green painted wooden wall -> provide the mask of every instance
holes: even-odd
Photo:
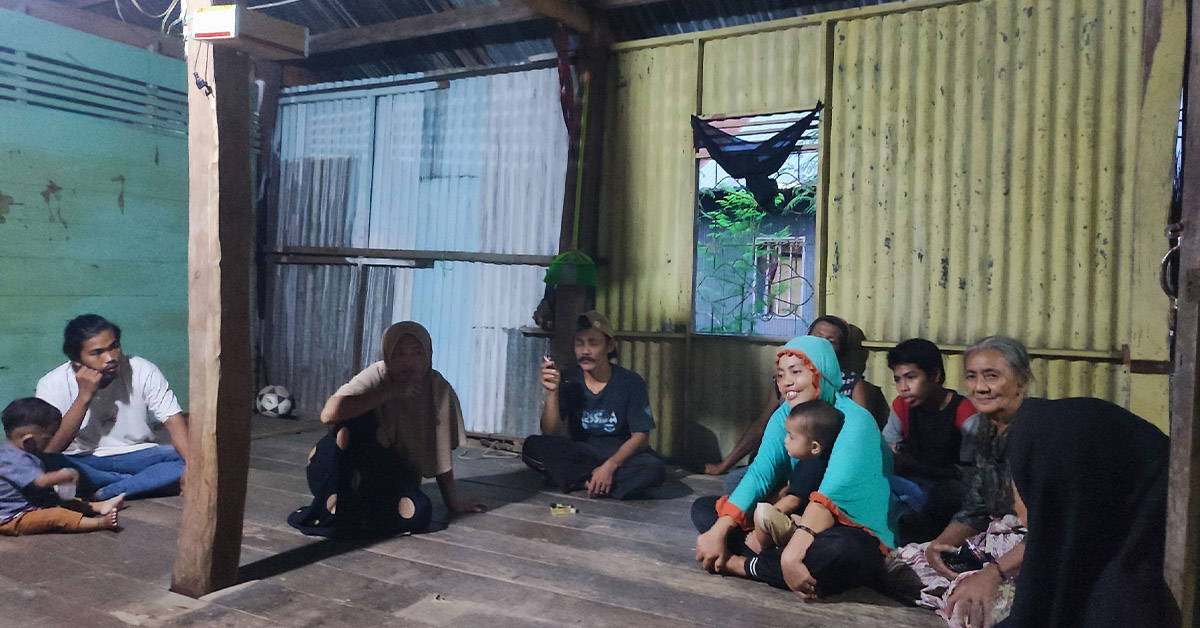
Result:
[[[160,366],[186,409],[188,377],[187,309],[187,136],[152,130],[142,126],[28,104],[0,75],[0,405],[32,393],[39,377],[65,360],[61,347],[64,322],[81,313],[96,312],[122,326],[125,351],[145,357]],[[173,90],[186,90],[186,63],[0,9],[0,47],[13,49],[34,59],[51,59]]]

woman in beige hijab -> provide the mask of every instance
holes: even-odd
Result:
[[[427,329],[415,322],[400,322],[388,327],[382,338],[383,359],[367,367],[336,392],[326,403],[319,419],[334,429],[319,442],[310,458],[308,477],[314,503],[293,513],[288,522],[308,534],[328,536],[358,536],[419,531],[427,527],[431,510],[428,499],[419,489],[421,478],[434,477],[451,515],[483,511],[483,505],[458,501],[453,475],[452,450],[465,443],[466,433],[459,401],[451,385],[432,366],[432,344]]]

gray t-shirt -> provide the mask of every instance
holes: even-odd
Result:
[[[5,523],[22,512],[50,506],[54,504],[53,489],[33,487],[33,482],[45,472],[43,464],[38,457],[5,441],[0,444],[0,524]]]

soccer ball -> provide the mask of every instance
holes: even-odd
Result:
[[[273,418],[289,416],[293,409],[294,403],[290,393],[285,387],[272,385],[265,387],[258,392],[255,401],[255,409],[259,414]]]

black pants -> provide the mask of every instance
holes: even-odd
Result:
[[[307,468],[307,480],[315,499],[307,506],[301,507],[288,516],[288,523],[305,534],[339,538],[368,538],[423,531],[428,528],[432,514],[431,500],[420,490],[421,475],[376,441],[377,420],[372,413],[345,422],[329,432],[318,441]],[[348,437],[345,449],[338,446],[336,434],[345,429]],[[404,504],[407,497],[411,505]]]
[[[541,473],[564,492],[581,489],[590,478],[594,470],[614,454],[625,441],[618,438],[592,438],[586,441],[579,441],[565,437],[536,435],[525,438],[521,457],[529,467]],[[652,452],[644,451],[631,456],[614,473],[610,496],[617,499],[625,499],[645,489],[662,484],[666,473],[665,465],[659,457]]]
[[[817,583],[818,595],[831,595],[860,586],[876,586],[882,579],[884,572],[884,557],[875,538],[859,527],[836,525],[816,535],[805,556],[804,563]],[[756,555],[745,546],[746,532],[735,528],[728,540],[730,552],[745,556],[748,576],[776,587],[786,589],[781,563],[782,548],[773,548]],[[789,493],[806,500],[811,493],[818,490],[825,471],[825,462],[814,459],[797,462],[790,478]],[[699,497],[693,504],[691,515],[695,526],[700,533],[708,531],[717,521],[716,504],[719,496]]]

